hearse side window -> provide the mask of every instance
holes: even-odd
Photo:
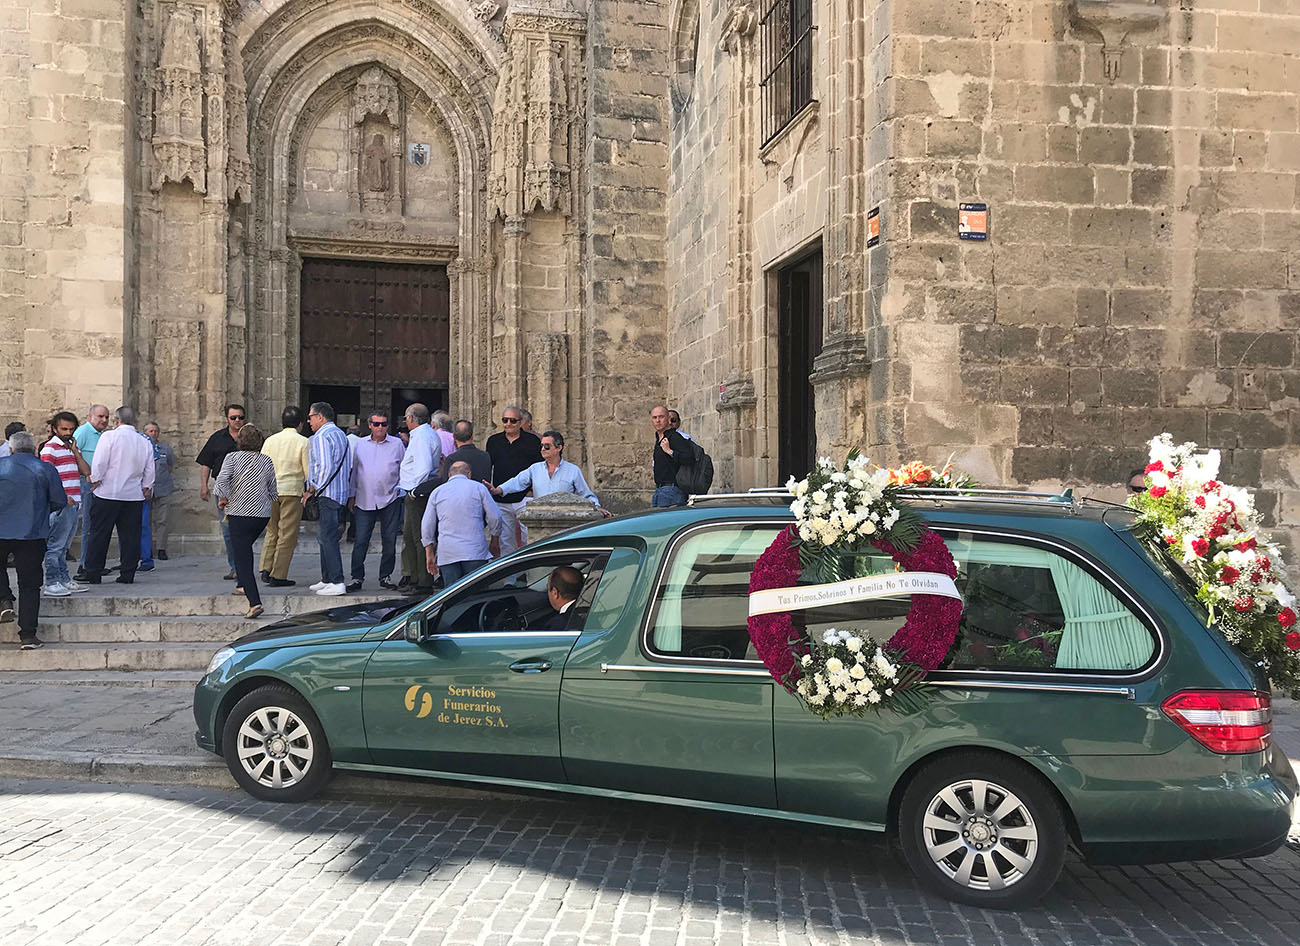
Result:
[[[455,593],[440,606],[436,634],[518,631],[582,631],[598,584],[607,552],[575,552],[549,555],[526,559],[477,580]],[[554,568],[567,565],[576,568],[583,578],[582,587],[573,606],[560,617],[550,605],[547,595],[549,577]]]
[[[756,660],[747,629],[749,579],[755,561],[783,527],[777,524],[736,524],[701,530],[691,534],[677,544],[657,589],[649,636],[650,651],[664,656],[724,660]]]
[[[1140,669],[1154,657],[1156,643],[1151,632],[1126,605],[1084,568],[1047,549],[1005,542],[988,541],[966,534],[945,537],[958,565],[957,583],[965,601],[958,642],[945,669],[1007,670],[1081,672],[1125,672]]]

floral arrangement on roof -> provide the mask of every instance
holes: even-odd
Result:
[[[822,457],[807,478],[788,481],[794,520],[758,558],[751,574],[749,632],[758,654],[776,680],[820,717],[857,715],[887,707],[915,706],[925,674],[939,665],[954,642],[962,609],[955,585],[956,565],[942,538],[927,528],[918,514],[901,501],[908,486],[891,482],[891,471],[873,466],[854,451],[841,467]],[[764,594],[776,591],[807,591],[795,608],[807,609],[823,601],[846,602],[911,593],[911,606],[904,625],[882,645],[860,630],[830,628],[818,639],[795,624],[790,608],[763,610]],[[895,567],[887,572],[872,574],[870,560],[883,554],[892,557]]]
[[[936,471],[933,467],[918,461],[911,461],[898,468],[887,470],[890,485],[936,488],[970,489],[978,486],[973,476],[954,470],[951,455],[942,468]]]
[[[1300,696],[1300,632],[1297,628],[1296,598],[1283,583],[1284,568],[1279,548],[1266,538],[1250,492],[1219,481],[1220,453],[1216,450],[1201,451],[1196,443],[1175,444],[1167,432],[1150,441],[1150,461],[1145,469],[1146,490],[1130,497],[1129,504],[1137,513],[1137,527],[1144,538],[1161,545],[1184,569],[1196,585],[1196,598],[1207,608],[1210,623],[1216,623],[1228,640],[1248,659],[1265,672],[1274,685],[1294,697]]]

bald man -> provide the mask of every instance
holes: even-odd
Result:
[[[430,574],[442,576],[444,587],[448,587],[485,564],[498,550],[503,518],[486,486],[470,478],[471,468],[467,462],[457,461],[449,466],[447,482],[432,491],[421,522],[421,539],[426,552],[426,563]],[[485,530],[493,536],[490,543],[485,537]]]

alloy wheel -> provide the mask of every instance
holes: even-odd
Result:
[[[305,722],[295,713],[287,708],[272,705],[259,708],[246,717],[238,731],[237,753],[242,769],[259,785],[273,789],[289,788],[301,782],[311,770],[316,753],[310,730]]]
[[[1005,889],[1023,879],[1033,868],[1039,849],[1039,830],[1028,807],[1017,795],[995,782],[972,778],[955,782],[938,791],[925,807],[922,825],[922,835],[926,853],[941,872],[960,886],[975,890],[996,891]]]

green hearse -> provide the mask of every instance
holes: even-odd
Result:
[[[1134,538],[1127,510],[1064,496],[995,494],[918,497],[913,503],[955,556],[963,607],[959,635],[920,708],[825,721],[812,715],[755,659],[746,628],[748,582],[755,559],[791,520],[787,495],[726,497],[599,522],[531,545],[425,600],[343,606],[269,625],[217,652],[194,694],[198,745],[225,758],[238,783],[258,798],[296,802],[316,794],[335,767],[634,799],[894,833],[918,878],[945,897],[981,906],[1006,907],[1032,902],[1055,883],[1069,844],[1096,862],[1129,863],[1266,855],[1285,841],[1298,784],[1286,757],[1272,742],[1268,689],[1212,625],[1177,570]],[[885,641],[909,609],[907,599],[880,599],[804,612],[808,630],[851,624]],[[582,592],[560,621],[547,598],[548,577],[560,565],[581,572]]]

